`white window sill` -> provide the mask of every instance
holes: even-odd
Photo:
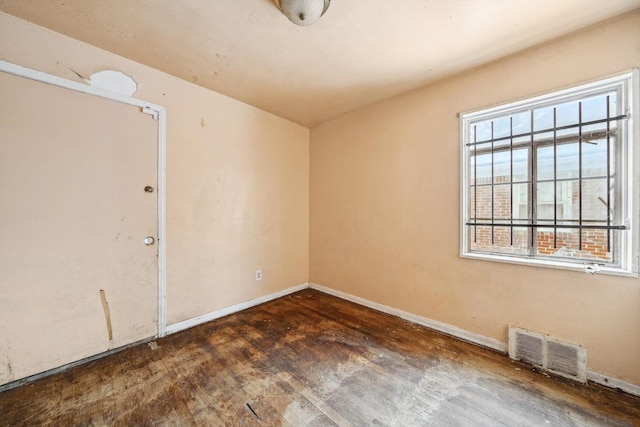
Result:
[[[461,258],[485,261],[524,265],[528,266],[550,268],[573,271],[589,274],[601,274],[635,278],[639,277],[638,272],[633,270],[599,265],[591,263],[575,263],[556,261],[545,259],[518,257],[514,257],[503,255],[490,254],[482,253],[464,252],[460,254]]]

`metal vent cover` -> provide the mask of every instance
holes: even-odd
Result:
[[[536,336],[532,334],[527,334],[516,332],[515,337],[515,358],[519,360],[527,362],[536,366],[542,367],[544,363],[543,356],[544,338],[540,336]]]
[[[510,358],[528,363],[555,374],[582,382],[586,382],[586,350],[583,346],[557,340],[552,337],[517,327],[509,326],[509,336],[508,349]]]

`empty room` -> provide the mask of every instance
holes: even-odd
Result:
[[[0,0],[0,426],[26,425],[369,426],[640,426],[640,0]]]

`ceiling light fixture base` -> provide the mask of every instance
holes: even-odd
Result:
[[[309,26],[316,22],[328,9],[331,0],[275,0],[276,4],[283,14],[293,23],[300,26]]]

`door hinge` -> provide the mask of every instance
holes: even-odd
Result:
[[[143,113],[148,114],[152,116],[154,120],[158,120],[159,113],[158,111],[148,107],[144,107],[140,109]]]

